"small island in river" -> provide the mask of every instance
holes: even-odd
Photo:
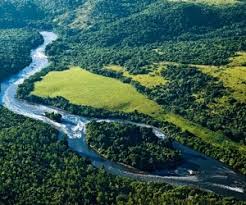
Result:
[[[107,122],[97,122],[93,121],[87,125],[87,133],[86,138],[89,146],[95,150],[101,155],[107,159],[127,165],[135,168],[140,170],[150,172],[163,169],[169,166],[173,166],[181,161],[182,157],[179,151],[178,151],[173,148],[171,140],[169,138],[165,139],[161,139],[156,136],[153,132],[152,128],[141,127],[136,125],[114,122],[109,123]]]

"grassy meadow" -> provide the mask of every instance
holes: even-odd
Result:
[[[115,79],[94,74],[78,67],[74,67],[68,70],[60,72],[51,72],[44,77],[42,81],[35,84],[35,89],[32,94],[44,97],[51,97],[62,96],[69,100],[71,103],[79,105],[85,105],[94,107],[107,109],[113,111],[132,112],[136,110],[139,112],[153,116],[156,116],[163,112],[162,108],[156,103],[150,100],[143,95],[137,92],[138,91],[129,84],[125,84]]]
[[[111,70],[117,72],[122,73],[123,76],[130,78],[133,80],[138,82],[142,85],[146,87],[151,88],[156,86],[165,84],[167,81],[167,80],[163,78],[160,74],[161,69],[163,69],[162,67],[158,67],[160,68],[156,70],[147,74],[137,74],[135,75],[131,74],[126,70],[122,67],[117,65],[109,65],[105,66],[105,69]]]
[[[199,68],[202,72],[217,78],[222,81],[225,87],[229,88],[232,92],[234,98],[241,102],[246,102],[246,53],[244,52],[240,52],[230,59],[231,62],[228,65],[224,66],[214,66],[198,65],[194,65]]]

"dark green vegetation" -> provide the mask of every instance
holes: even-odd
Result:
[[[51,18],[53,18],[55,14],[57,15],[64,12],[69,8],[75,7],[84,1],[64,0],[34,0],[0,0],[0,28],[23,28],[23,27],[27,28],[34,27],[38,29],[43,28],[52,28]]]
[[[36,47],[41,44],[43,40],[39,33],[34,31],[29,31],[22,29],[0,29],[0,41],[2,46],[0,48],[0,65],[1,63],[0,72],[0,82],[4,79],[16,73],[20,70],[31,63],[31,61],[30,52],[32,48]]]
[[[0,3],[0,27],[1,29],[20,28],[24,27],[28,25],[32,24],[32,22],[36,21],[43,17],[43,12],[32,2],[22,1],[18,1],[18,3],[14,1],[6,0],[1,0]]]
[[[0,40],[1,44],[0,49],[0,82],[12,75],[16,73],[31,63],[31,59],[30,54],[31,50],[41,44],[43,40],[41,36],[37,31],[29,27],[27,30],[27,22],[31,22],[33,19],[37,20],[40,12],[33,8],[33,4],[27,4],[23,2],[18,4],[8,1],[2,0],[0,2]]]
[[[50,118],[50,119],[55,121],[56,122],[61,122],[62,115],[58,113],[53,113],[55,112],[51,113],[46,112],[45,115],[46,117]]]
[[[163,169],[169,166],[175,165],[181,158],[180,153],[174,150],[171,143],[170,139],[162,140],[158,139],[153,132],[151,128],[139,127],[134,125],[117,123],[97,122],[92,122],[87,125],[87,135],[86,135],[88,144],[103,156],[108,159],[126,164],[143,171],[153,171]]]
[[[4,109],[0,108],[0,154],[1,158],[0,163],[0,204],[82,204],[153,204],[188,203],[239,204],[243,204],[232,199],[221,198],[211,193],[206,193],[185,187],[175,188],[171,186],[162,184],[145,183],[133,181],[123,178],[111,176],[101,169],[97,169],[92,166],[88,160],[82,158],[69,150],[65,141],[57,141],[58,132],[46,125],[11,113]]]

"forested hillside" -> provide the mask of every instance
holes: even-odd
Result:
[[[26,66],[30,64],[31,60],[30,54],[31,50],[32,49],[40,45],[43,41],[43,40],[40,34],[36,31],[30,31],[23,29],[0,29],[0,40],[2,45],[0,48],[0,65],[1,63],[0,72],[0,82],[11,75],[15,74]]]
[[[117,0],[118,4],[106,1],[102,1],[95,6],[93,13],[90,11],[89,15],[93,15],[90,25],[88,29],[81,31],[79,25],[69,24],[68,37],[65,41],[66,47],[57,53],[65,52],[70,61],[78,61],[83,67],[100,68],[103,64],[112,63],[124,66],[131,71],[138,72],[141,66],[161,61],[173,61],[185,63],[202,64],[226,64],[228,60],[236,51],[240,51],[245,49],[245,4],[237,6],[225,7],[212,7],[201,5],[178,3],[165,3],[162,1],[149,4],[145,3],[144,6],[132,3],[126,4]],[[120,7],[123,11],[122,14],[117,12]],[[187,47],[189,47],[189,52],[187,53]],[[190,56],[188,60],[186,55]],[[58,44],[57,49],[60,49]]]
[[[71,10],[75,8],[79,5],[83,5],[83,1],[75,0],[51,0],[53,1],[45,0],[42,1],[38,0],[0,0],[0,28],[9,28],[34,27],[38,29],[43,28],[51,28],[51,24],[54,17],[63,14],[71,9]]]
[[[22,1],[14,2],[6,0],[1,0],[0,3],[0,28],[20,28],[25,26],[30,23],[43,17],[43,13],[31,0],[28,4],[26,1]]]

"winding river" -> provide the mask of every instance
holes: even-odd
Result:
[[[84,117],[73,115],[61,110],[47,106],[33,104],[16,98],[16,93],[18,85],[22,84],[24,80],[28,78],[32,75],[40,71],[49,64],[48,58],[45,54],[45,47],[57,39],[57,35],[52,32],[40,32],[44,39],[44,43],[36,49],[31,51],[32,63],[10,79],[2,83],[1,88],[2,92],[0,98],[1,104],[15,113],[41,121],[54,127],[68,136],[68,143],[70,148],[80,154],[81,156],[89,158],[95,167],[104,167],[105,170],[110,173],[119,176],[123,176],[138,180],[162,183],[168,183],[174,185],[183,185],[190,186],[217,193],[218,194],[226,196],[231,196],[242,200],[246,200],[246,180],[245,176],[240,175],[221,163],[176,142],[173,143],[174,147],[182,152],[184,159],[184,161],[176,167],[171,169],[163,170],[157,173],[152,173],[150,174],[136,171],[122,165],[104,159],[88,147],[85,140],[85,125],[92,120]],[[54,112],[62,114],[62,122],[60,123],[55,122],[45,117],[45,112]],[[165,138],[165,134],[156,128],[152,127],[155,134],[159,137]],[[113,120],[97,119],[99,121],[111,121]],[[134,123],[140,126],[149,126],[147,125]],[[121,122],[124,123],[132,123],[130,122]]]

